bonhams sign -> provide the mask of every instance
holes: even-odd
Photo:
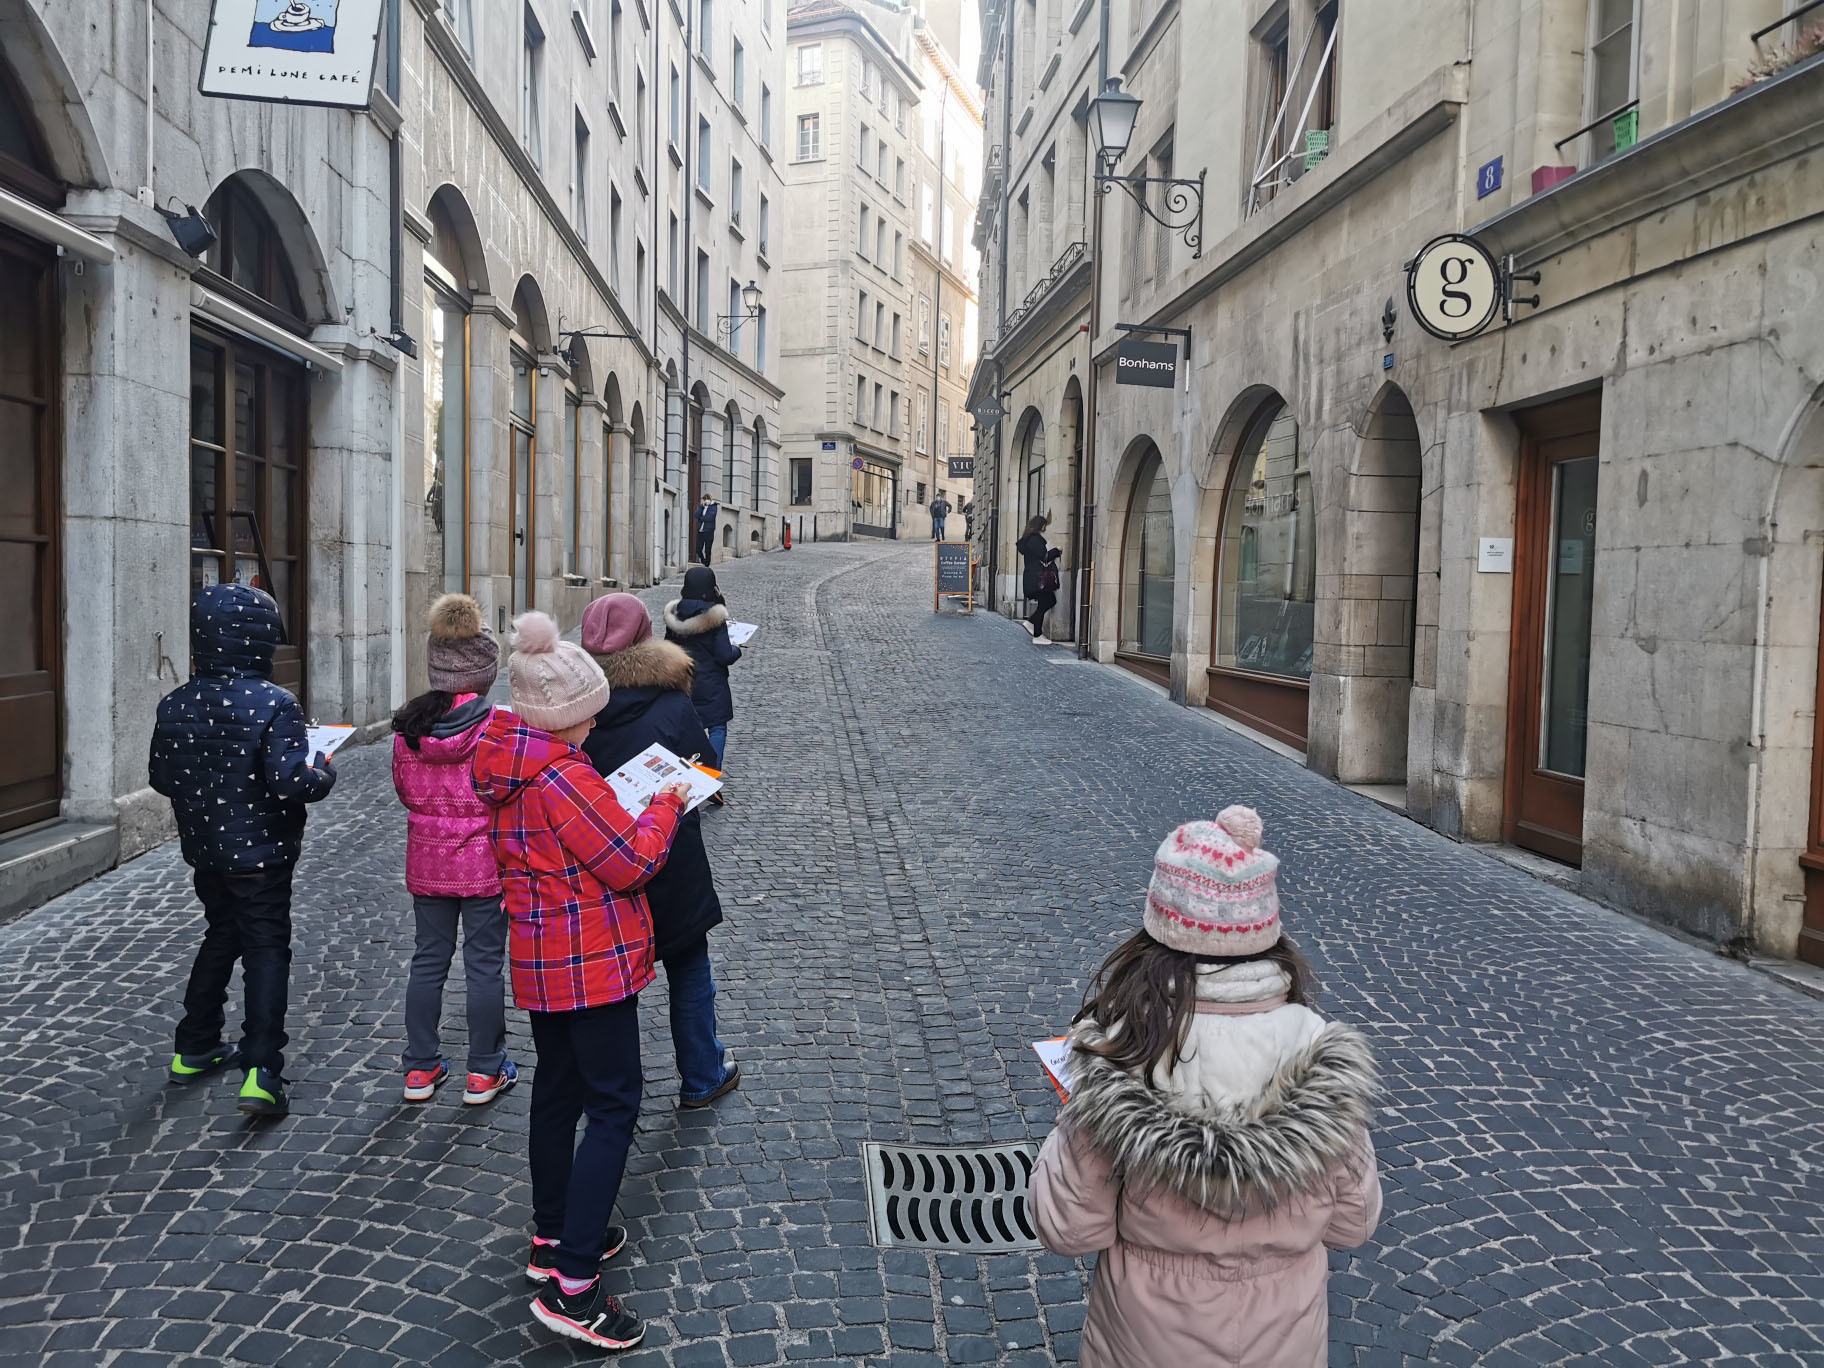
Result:
[[[1177,381],[1178,347],[1175,342],[1161,343],[1126,339],[1119,344],[1116,357],[1116,384],[1163,388],[1172,388]]]
[[[385,0],[215,0],[197,88],[204,95],[272,102],[366,109],[369,104]]]

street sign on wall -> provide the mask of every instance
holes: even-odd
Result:
[[[214,0],[197,89],[204,95],[269,102],[359,108],[369,106],[385,0]]]
[[[948,476],[953,479],[973,479],[974,473],[975,458],[971,456],[963,457],[953,456],[948,458]]]
[[[1170,389],[1177,381],[1178,349],[1176,342],[1163,343],[1142,341],[1129,338],[1120,342],[1116,357],[1116,384]]]
[[[1429,241],[1407,267],[1407,298],[1415,320],[1427,333],[1447,341],[1463,340],[1481,333],[1492,321],[1502,301],[1504,272],[1490,252],[1474,237],[1450,233]]]

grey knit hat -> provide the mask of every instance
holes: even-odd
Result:
[[[499,665],[499,644],[484,630],[481,607],[475,599],[465,594],[446,594],[437,599],[429,612],[428,675],[431,688],[454,695],[469,693],[486,694],[496,682]]]
[[[513,621],[515,635],[509,665],[513,709],[529,726],[549,732],[563,731],[593,717],[607,704],[611,690],[600,666],[581,646],[563,640],[555,621],[539,611],[524,613]]]

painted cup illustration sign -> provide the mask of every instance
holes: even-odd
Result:
[[[385,0],[214,0],[197,88],[204,95],[272,102],[364,108],[369,104]]]
[[[1408,267],[1407,296],[1414,318],[1425,331],[1443,340],[1462,340],[1480,333],[1492,322],[1502,298],[1502,276],[1500,266],[1476,238],[1452,233],[1435,239],[1424,246]]]
[[[249,47],[279,48],[297,52],[333,52],[336,27],[335,20],[339,0],[257,0]]]

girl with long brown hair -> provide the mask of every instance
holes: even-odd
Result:
[[[1032,1206],[1042,1240],[1054,1253],[1100,1254],[1080,1349],[1081,1368],[1321,1368],[1327,1359],[1327,1249],[1354,1248],[1373,1234],[1382,1196],[1367,1124],[1377,1085],[1373,1061],[1360,1034],[1314,1013],[1312,971],[1280,927],[1275,857],[1258,847],[1263,825],[1253,809],[1230,806],[1213,821],[1192,822],[1171,833],[1158,849],[1141,932],[1116,949],[1097,974],[1072,1030],[1072,1094],[1032,1176]]]

